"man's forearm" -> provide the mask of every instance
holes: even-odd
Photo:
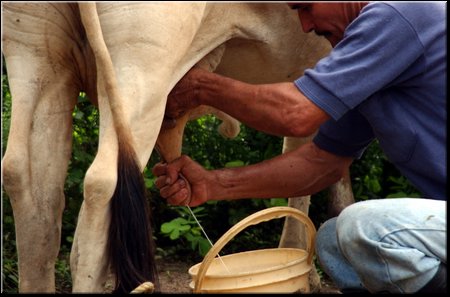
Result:
[[[256,164],[239,168],[232,168],[215,170],[214,181],[211,186],[209,199],[215,200],[230,199],[254,198],[293,197],[313,194],[324,189],[333,184],[341,178],[345,170],[352,162],[351,158],[340,157],[330,154],[319,149],[313,144],[309,143],[294,151],[283,154],[273,159]]]
[[[209,105],[221,110],[247,125],[258,130],[271,134],[282,136],[292,136],[301,137],[308,136],[316,131],[319,125],[328,119],[328,115],[321,110],[305,97],[296,87],[293,83],[282,83],[263,85],[254,85],[245,83],[212,73],[203,73],[205,74],[197,80],[199,93],[198,98],[200,104]]]

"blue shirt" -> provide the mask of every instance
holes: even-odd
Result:
[[[306,70],[304,75],[294,82],[304,95],[330,115],[331,119],[321,126],[314,142],[320,148],[339,155],[359,158],[373,139],[378,139],[380,146],[390,161],[428,198],[446,200],[446,2],[409,3],[395,2],[373,2],[364,7],[357,18],[348,26],[341,41],[335,47],[328,56],[320,60],[314,68]]]

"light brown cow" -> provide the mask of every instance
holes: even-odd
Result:
[[[109,80],[99,72],[104,65],[94,53],[88,41],[80,16],[79,5],[75,3],[2,2],[3,36],[3,48],[13,102],[8,146],[2,161],[3,184],[11,200],[15,220],[19,265],[19,292],[55,292],[54,264],[59,250],[62,212],[64,208],[64,184],[71,153],[71,117],[78,93],[83,90],[98,105],[100,113],[100,130],[98,152],[84,179],[84,200],[80,211],[71,254],[71,269],[74,292],[103,292],[111,260],[116,264],[122,260],[122,254],[107,252],[108,245],[124,253],[124,259],[132,254],[141,254],[138,240],[126,240],[119,249],[109,234],[124,235],[124,226],[116,222],[115,203],[122,180],[133,183],[134,179],[122,171],[121,164],[131,164],[136,160],[134,171],[142,171],[154,148],[163,117],[167,94],[181,77],[193,66],[207,56],[203,62],[217,67],[215,71],[231,77],[254,83],[261,83],[293,80],[330,50],[328,43],[314,35],[302,33],[297,15],[283,3],[259,3],[103,2],[96,5],[104,42],[110,56],[116,80],[116,101],[112,101]],[[128,291],[138,284],[136,279],[127,280],[119,265],[112,268],[116,274],[123,273],[116,284],[121,290]],[[137,261],[134,268],[147,277],[154,269]],[[123,147],[127,147],[130,159],[123,161]],[[121,216],[134,219],[137,215],[126,213]],[[139,177],[136,185],[132,184],[140,191]],[[152,231],[144,230],[147,236]],[[110,228],[115,224],[118,230]]]

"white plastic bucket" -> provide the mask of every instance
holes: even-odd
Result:
[[[290,293],[299,292],[306,293],[310,292],[309,281],[309,273],[312,267],[312,262],[316,229],[310,219],[303,212],[291,207],[272,207],[258,212],[242,220],[231,228],[217,241],[204,258],[202,262],[191,267],[188,271],[192,278],[190,286],[194,293]],[[308,234],[307,249],[283,248],[263,249],[232,254],[220,257],[215,257],[225,245],[235,236],[244,229],[249,226],[273,219],[280,218],[286,216],[294,217],[306,225]]]

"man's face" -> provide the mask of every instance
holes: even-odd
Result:
[[[302,26],[303,32],[309,32],[314,31],[317,35],[326,37],[325,38],[330,42],[333,47],[343,38],[345,28],[349,25],[348,17],[345,12],[345,3],[323,3],[320,2],[316,3],[288,3],[289,7],[298,11],[298,13]]]

